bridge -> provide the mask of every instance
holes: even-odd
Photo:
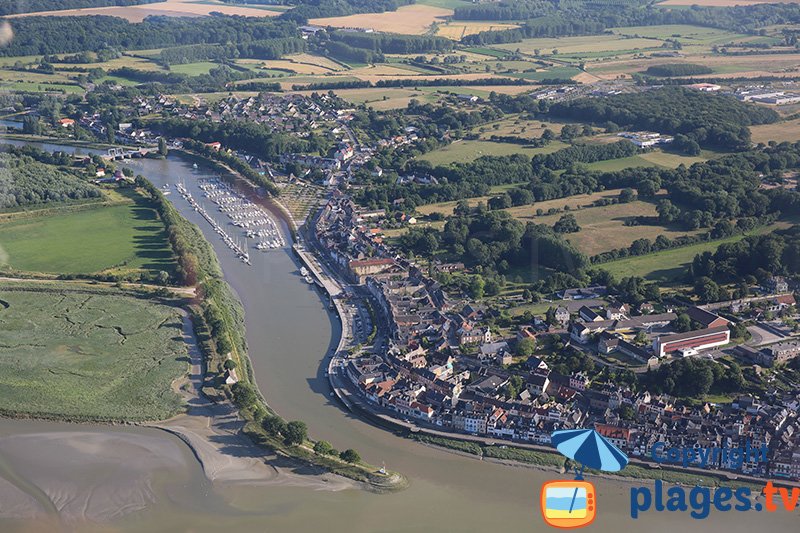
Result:
[[[134,149],[114,147],[108,149],[106,154],[101,157],[107,160],[119,160],[144,157],[149,153],[157,152],[157,148],[142,148]]]

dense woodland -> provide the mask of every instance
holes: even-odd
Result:
[[[266,18],[225,17],[221,16],[181,18],[161,16],[152,16],[139,23],[131,23],[123,18],[104,16],[57,17],[43,16],[33,16],[10,19],[15,38],[0,50],[0,56],[18,56],[69,53],[88,51],[94,52],[110,47],[125,50],[171,47],[183,45],[236,43],[241,46],[251,42],[293,37],[297,37],[297,27],[293,22]]]
[[[323,139],[318,139],[313,136],[306,139],[275,132],[271,128],[264,124],[241,120],[218,123],[206,120],[190,120],[178,118],[148,120],[147,126],[170,137],[188,138],[207,143],[214,142],[221,142],[224,146],[236,150],[244,150],[265,160],[277,160],[281,154],[296,152],[307,152],[327,149],[328,145]]]
[[[303,23],[312,18],[331,17],[342,16],[361,13],[378,13],[395,10],[405,5],[413,4],[415,0],[297,0],[288,2],[285,4],[297,6],[281,15],[281,18]]]
[[[69,201],[101,198],[100,190],[96,187],[75,176],[59,170],[55,167],[38,162],[31,157],[5,153],[0,153],[0,208],[6,209],[11,208],[33,206]]]
[[[287,54],[305,52],[307,48],[307,42],[299,37],[286,37],[266,40],[254,41],[237,44],[230,43],[222,44],[201,44],[180,46],[163,49],[159,54],[158,61],[165,65],[190,63],[200,61],[234,59],[239,58],[267,59],[277,59]]]
[[[794,227],[764,235],[747,237],[737,242],[723,244],[714,252],[706,252],[695,257],[691,267],[690,274],[693,278],[708,277],[719,283],[730,283],[754,278],[762,282],[771,275],[800,275],[800,227]]]
[[[710,74],[714,71],[709,67],[702,65],[687,63],[675,63],[673,64],[653,65],[646,69],[645,74],[652,76],[666,77],[681,76],[686,76]]]
[[[405,251],[428,257],[444,252],[450,260],[463,261],[470,266],[479,266],[486,271],[504,273],[515,267],[529,268],[541,266],[564,272],[575,272],[588,266],[587,258],[573,247],[550,227],[531,223],[524,224],[502,211],[490,211],[483,208],[470,209],[465,203],[456,208],[455,215],[449,217],[442,232],[429,228],[415,228],[400,238],[400,245]]]
[[[613,95],[605,98],[587,98],[553,104],[549,110],[550,115],[558,118],[587,121],[624,128],[655,131],[668,134],[681,134],[703,146],[737,150],[748,148],[750,143],[749,126],[776,122],[780,116],[773,110],[740,101],[731,96],[718,95],[677,87],[664,87],[643,92]]]
[[[485,44],[517,42],[524,38],[595,34],[608,28],[646,25],[687,24],[724,29],[744,33],[756,33],[762,28],[775,24],[792,24],[800,22],[800,5],[789,3],[726,7],[702,7],[694,6],[690,9],[668,9],[645,1],[599,0],[588,2],[577,0],[529,0],[515,1],[506,0],[499,2],[478,4],[455,8],[455,20],[528,20],[521,28],[499,31],[487,31],[465,37],[462,41],[469,44]]]

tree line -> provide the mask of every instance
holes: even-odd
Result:
[[[303,139],[273,131],[269,126],[249,121],[238,120],[228,121],[218,123],[207,120],[190,120],[179,118],[167,118],[163,119],[154,119],[146,122],[147,127],[171,137],[185,138],[204,143],[219,142],[228,148],[245,151],[264,160],[278,160],[282,154],[294,152],[302,152],[319,151],[314,148],[327,148],[326,144],[313,145],[316,138],[308,139]]]
[[[158,61],[164,65],[181,64],[211,60],[218,60],[242,58],[261,59],[278,59],[284,55],[289,54],[305,52],[307,48],[307,42],[299,37],[284,37],[267,40],[253,41],[235,44],[231,43],[219,44],[201,44],[189,45],[166,48],[159,53]]]
[[[380,13],[388,11],[394,11],[403,6],[413,4],[415,0],[299,0],[285,3],[297,6],[281,14],[280,18],[304,24],[310,19],[315,18],[333,17],[364,13]]]
[[[742,33],[755,34],[761,29],[774,24],[795,24],[800,21],[800,7],[789,3],[723,7],[704,7],[694,6],[690,9],[681,10],[664,8],[646,1],[624,2],[620,0],[588,3],[577,0],[530,0],[511,2],[482,3],[455,8],[454,15],[455,20],[527,20],[523,27],[501,31],[487,31],[465,37],[462,42],[472,45],[517,42],[525,38],[591,34],[597,34],[614,27],[665,25],[669,24],[702,26],[723,29]]]
[[[398,240],[402,250],[426,257],[441,256],[453,261],[462,261],[466,264],[481,267],[484,272],[506,273],[512,267],[535,268],[544,267],[563,272],[576,272],[588,266],[588,258],[547,225],[538,225],[530,222],[524,225],[506,212],[488,210],[481,206],[473,210],[464,202],[458,205],[453,215],[448,218],[442,231],[431,228],[413,228]]]
[[[664,77],[685,76],[711,74],[714,70],[706,66],[687,63],[670,63],[672,64],[655,65],[651,66],[646,69],[645,74],[652,76]]]
[[[695,279],[705,276],[719,283],[730,283],[754,278],[762,282],[771,276],[792,276],[800,274],[800,226],[796,225],[785,230],[780,230],[764,235],[750,236],[733,243],[722,244],[715,252],[705,252],[695,257],[690,268],[690,276]]]
[[[293,22],[266,18],[221,16],[190,18],[179,18],[163,16],[152,16],[139,23],[132,23],[118,17],[93,15],[74,17],[40,16],[21,17],[8,20],[14,32],[14,38],[0,50],[1,56],[17,56],[71,53],[87,51],[95,52],[110,47],[121,50],[130,50],[160,48],[197,44],[245,43],[293,37],[297,37],[297,27]]]

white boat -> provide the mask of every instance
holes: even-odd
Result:
[[[305,277],[308,276],[308,270],[303,266],[301,266],[300,270],[301,276]]]

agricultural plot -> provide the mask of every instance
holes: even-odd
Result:
[[[489,22],[470,22],[458,21],[456,22],[449,22],[438,27],[436,34],[437,35],[458,41],[466,36],[476,34],[485,31],[501,31],[520,27],[516,24]]]
[[[766,144],[770,141],[782,142],[786,141],[791,142],[796,142],[800,137],[800,119],[795,119],[786,121],[763,125],[753,126],[750,128],[753,142]]]
[[[481,139],[488,139],[492,136],[510,136],[517,137],[521,139],[536,139],[540,138],[545,130],[549,129],[558,135],[564,124],[537,120],[531,120],[523,119],[518,116],[510,116],[494,123],[482,127],[477,130]]]
[[[623,51],[657,49],[661,47],[663,41],[657,39],[627,38],[617,35],[609,34],[608,35],[553,38],[545,38],[525,39],[521,42],[494,45],[496,48],[512,52],[518,49],[523,53],[533,55],[537,49],[541,55],[582,55],[612,52],[618,53]],[[552,54],[555,49],[558,54]]]
[[[212,68],[219,67],[219,64],[206,61],[201,62],[171,65],[169,71],[180,74],[185,74],[191,76],[196,76],[209,73]]]
[[[175,268],[175,262],[166,238],[165,230],[155,211],[137,194],[131,192],[129,201],[120,205],[98,206],[80,210],[63,209],[40,217],[34,213],[14,217],[0,224],[0,266],[18,271],[73,274],[104,272],[129,275],[144,271],[154,273],[161,271],[172,272]]]
[[[435,165],[445,165],[455,162],[468,162],[485,155],[499,156],[517,154],[524,154],[531,157],[537,154],[544,154],[551,153],[565,147],[564,143],[552,142],[543,148],[530,148],[516,144],[477,140],[467,140],[455,142],[438,150],[431,151],[419,157]]]
[[[77,420],[138,421],[165,419],[181,411],[181,399],[171,388],[171,383],[187,371],[187,352],[182,336],[182,317],[176,308],[109,291],[86,288],[77,290],[62,283],[38,283],[20,284],[7,282],[0,286],[0,328],[3,332],[3,341],[0,345],[0,362],[5,370],[0,377],[0,399],[3,413]]]
[[[587,208],[570,211],[575,217],[581,230],[564,236],[581,251],[589,256],[613,249],[627,247],[635,240],[643,238],[653,240],[659,235],[664,235],[671,239],[691,233],[658,225],[649,225],[627,226],[626,222],[634,220],[638,217],[655,217],[657,213],[653,202],[635,201],[629,203]],[[508,209],[512,216],[524,222],[531,221],[552,226],[564,213],[545,216],[535,216],[536,209],[541,207],[537,205]]]
[[[308,24],[346,28],[370,29],[377,31],[419,35],[424,34],[435,22],[442,22],[454,12],[450,9],[418,4],[404,6],[393,12],[361,14],[337,17],[311,19]]]

